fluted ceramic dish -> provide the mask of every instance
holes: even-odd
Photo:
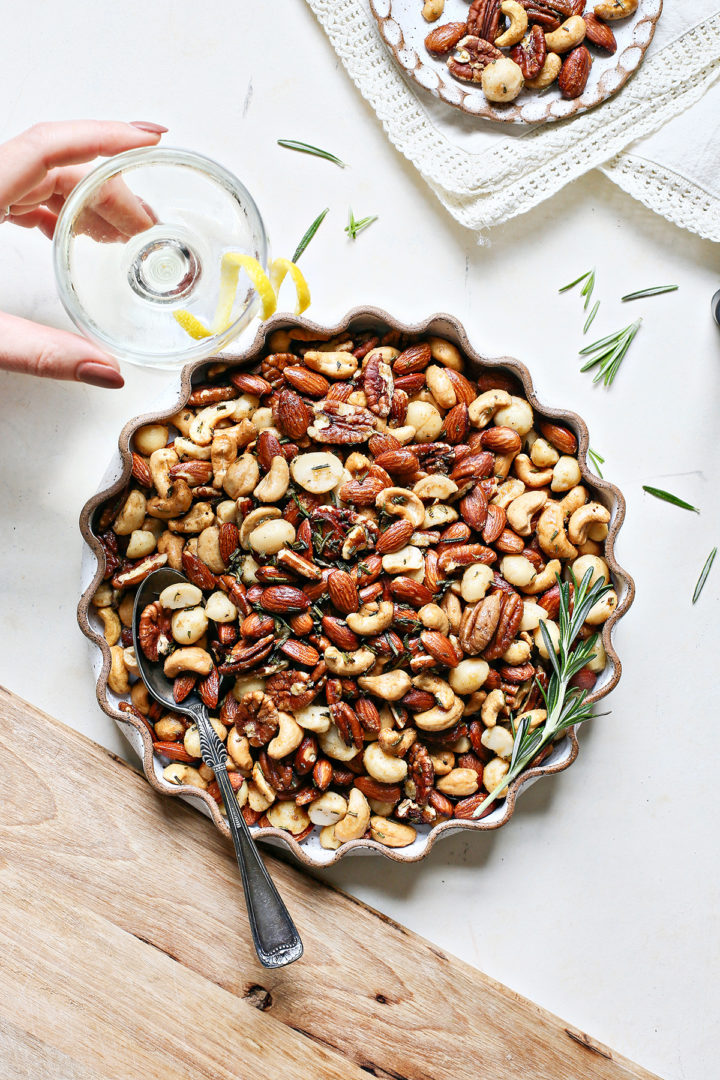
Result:
[[[586,88],[580,96],[572,101],[563,99],[556,83],[543,92],[524,90],[513,103],[497,104],[487,100],[480,85],[457,80],[449,72],[445,57],[432,56],[425,47],[424,40],[433,28],[448,22],[466,22],[468,12],[468,0],[446,0],[444,13],[435,23],[426,23],[421,14],[422,0],[370,0],[370,7],[377,21],[380,34],[395,60],[408,78],[447,104],[468,114],[497,122],[534,125],[568,118],[592,109],[617,93],[641,64],[654,35],[656,24],[662,12],[663,0],[641,0],[633,16],[610,24],[617,41],[617,51],[611,56],[591,47],[593,63]],[[585,9],[591,13],[595,4],[589,0]]]
[[[377,308],[355,308],[336,326],[326,328],[294,316],[278,315],[261,325],[252,344],[241,356],[222,358],[228,365],[242,367],[257,363],[265,350],[265,342],[274,331],[298,326],[312,331],[320,339],[362,330],[385,331],[392,329],[413,335],[431,334],[444,337],[456,344],[469,361],[469,375],[495,370],[511,373],[521,382],[525,396],[537,412],[572,429],[578,438],[578,457],[585,485],[612,513],[604,551],[618,596],[618,606],[601,630],[608,661],[588,700],[596,702],[616,687],[622,668],[612,641],[615,626],[631,605],[634,594],[633,579],[618,565],[614,552],[616,538],[625,514],[625,499],[615,486],[591,473],[587,465],[588,433],[584,421],[571,411],[547,407],[537,400],[529,371],[520,361],[507,357],[488,359],[472,348],[462,324],[447,314],[437,314],[416,325],[405,325]],[[163,421],[184,406],[193,386],[206,380],[206,369],[219,358],[186,365],[180,376],[180,385],[169,388],[166,402],[159,403],[154,412],[135,417],[124,426],[119,438],[119,450],[109,467],[99,492],[86,502],[79,523],[86,545],[83,572],[83,591],[78,610],[79,627],[93,644],[92,659],[97,682],[97,698],[103,710],[112,718],[140,757],[147,780],[160,793],[185,799],[204,811],[227,837],[230,831],[215,800],[205,792],[186,786],[170,785],[162,776],[163,765],[153,751],[152,741],[145,725],[117,708],[120,700],[108,687],[110,652],[91,601],[104,573],[104,553],[92,528],[97,510],[125,486],[131,474],[130,442],[136,430],[144,424]],[[390,849],[372,840],[353,840],[336,851],[325,850],[319,843],[317,827],[301,844],[281,829],[252,827],[257,837],[286,845],[301,862],[309,866],[328,866],[349,853],[380,853],[398,862],[413,862],[425,857],[437,839],[463,830],[486,831],[505,825],[513,814],[518,793],[539,777],[564,771],[578,755],[578,742],[572,730],[538,767],[530,769],[511,784],[506,799],[481,821],[453,820],[433,826],[417,826],[417,839],[404,849]]]

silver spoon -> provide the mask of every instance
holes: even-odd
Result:
[[[163,672],[163,663],[148,661],[139,645],[138,634],[140,616],[147,605],[155,601],[167,586],[188,582],[184,574],[169,568],[161,568],[148,576],[138,589],[135,600],[132,631],[139,672],[148,690],[155,700],[170,710],[188,716],[197,724],[203,761],[214,771],[223,800],[241,874],[252,935],[258,957],[264,966],[274,968],[288,965],[302,956],[303,946],[297,930],[264,865],[236,800],[227,772],[227,751],[210,724],[207,708],[195,691],[180,703],[175,702],[170,681]],[[231,680],[225,677],[219,689],[228,689]]]

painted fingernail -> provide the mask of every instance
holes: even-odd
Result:
[[[131,121],[131,125],[143,131],[155,134],[167,133],[168,129],[167,127],[150,122],[142,121]]]
[[[77,366],[75,373],[76,380],[95,386],[106,388],[121,388],[124,384],[123,376],[115,369],[103,363],[91,361],[84,361]]]

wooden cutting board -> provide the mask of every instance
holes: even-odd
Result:
[[[6,1080],[368,1080],[368,1076],[402,1080],[652,1080],[651,1074],[379,913],[270,855],[266,860],[305,942],[304,959],[279,972],[261,968],[252,948],[233,849],[202,816],[178,800],[158,797],[140,774],[113,755],[0,688],[3,813],[0,828],[0,1078]]]

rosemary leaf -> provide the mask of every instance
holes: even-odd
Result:
[[[305,250],[321,225],[329,211],[328,207],[320,213],[310,226],[301,239],[295,251],[291,261],[296,264],[299,258]]]
[[[607,388],[611,385],[629,348],[641,325],[642,319],[580,350],[579,356],[589,355],[590,359],[581,367],[582,373],[599,365],[599,369],[593,381],[597,383],[602,381]]]
[[[587,334],[587,333],[595,318],[599,309],[600,305],[600,301],[596,301],[594,306],[584,326],[583,330],[583,334]]]
[[[644,491],[659,499],[670,503],[684,509],[700,514],[700,510],[694,506],[674,495],[664,490],[649,486],[643,485]]]
[[[622,302],[626,302],[655,296],[679,290],[677,285],[664,286],[654,287],[634,292],[626,295],[621,298]]]
[[[336,156],[329,152],[317,147],[299,141],[284,139],[278,139],[277,144],[282,147],[296,151],[316,156],[332,162],[340,167],[345,168],[346,164]]]
[[[593,269],[582,290],[581,295],[586,297],[585,298],[584,310],[587,310],[589,304],[592,296],[595,284],[595,269]]]
[[[355,219],[352,209],[350,208],[348,225],[344,229],[349,238],[356,239],[358,234],[378,219],[376,215],[372,216],[368,216],[359,220]]]
[[[692,599],[693,606],[699,598],[711,569],[717,553],[717,547],[714,547],[708,557],[702,571],[695,588]]]
[[[561,294],[573,288],[577,285],[589,278],[595,271],[588,271],[583,274],[579,277],[570,283],[562,287],[558,290]]]
[[[600,466],[605,463],[605,459],[591,448],[588,448],[588,458],[591,465],[600,478],[604,478]]]

